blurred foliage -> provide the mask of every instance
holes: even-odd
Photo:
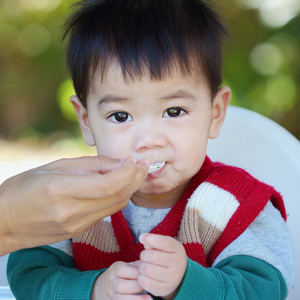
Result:
[[[75,0],[0,0],[0,137],[11,141],[28,138],[35,143],[46,139],[51,144],[65,138],[76,138],[81,135],[69,99],[74,91],[65,66],[64,46],[60,42],[60,27],[70,12],[69,7]],[[299,69],[300,57],[300,0],[217,0],[216,2],[229,27],[232,38],[226,46],[224,70],[224,83],[230,86],[233,92],[232,104],[253,110],[275,120],[300,139],[300,73]]]

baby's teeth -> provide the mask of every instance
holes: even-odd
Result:
[[[154,163],[150,164],[148,171],[148,174],[153,173],[157,171],[165,165],[165,162],[156,162],[158,163]]]

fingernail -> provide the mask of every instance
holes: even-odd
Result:
[[[129,157],[134,163],[135,164],[136,163],[136,159],[132,156],[129,156]]]
[[[146,165],[146,166],[149,170],[150,165],[150,161],[149,161],[145,159],[140,159],[142,160],[138,160],[137,163],[137,164],[141,163],[145,165]]]
[[[148,169],[150,166],[150,161],[146,160],[144,160],[144,163],[147,167]]]
[[[141,234],[139,237],[139,239],[140,243],[144,244],[144,242],[146,234]]]

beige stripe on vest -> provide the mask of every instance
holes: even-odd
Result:
[[[179,233],[178,240],[182,243],[198,243],[202,244],[206,256],[208,256],[210,252],[222,233],[230,219],[239,206],[239,203],[233,195],[226,191],[214,185],[207,182],[204,182],[196,189],[189,200],[186,210],[184,214]]]
[[[73,242],[78,243],[84,243],[93,246],[97,249],[104,252],[109,253],[119,252],[120,250],[119,246],[117,242],[111,222],[110,217],[102,220],[98,223],[92,228],[81,236],[72,239]]]
[[[213,246],[219,238],[222,233],[217,227],[208,222],[200,215],[198,210],[194,208],[187,208],[184,215],[178,237],[178,239],[182,244],[189,243],[197,243],[202,244],[204,251],[206,257],[210,252]]]

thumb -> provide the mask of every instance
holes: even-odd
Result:
[[[109,172],[118,168],[122,165],[123,160],[115,159],[111,158],[107,156],[99,155],[98,157],[97,166],[99,169],[99,173],[104,174]]]

